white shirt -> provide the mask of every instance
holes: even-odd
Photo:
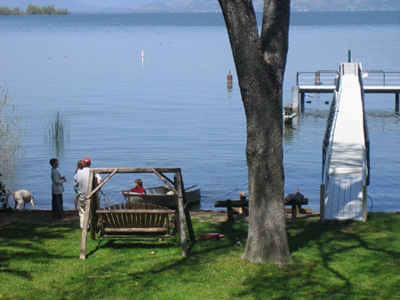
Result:
[[[63,183],[67,180],[63,179],[62,179],[60,174],[56,168],[52,168],[51,174],[52,184],[52,194],[62,194],[64,191]]]
[[[77,172],[74,178],[77,185],[78,191],[78,195],[83,198],[86,197],[88,185],[90,170],[90,168],[89,167],[85,167]],[[96,179],[100,182],[101,178],[99,174],[95,174]]]

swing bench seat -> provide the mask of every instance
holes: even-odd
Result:
[[[134,202],[136,203],[124,203],[110,206],[96,210],[96,213],[99,217],[98,225],[99,231],[98,236],[106,238],[119,238],[142,237],[171,237],[169,219],[169,215],[174,213],[175,211],[164,207],[148,203]]]

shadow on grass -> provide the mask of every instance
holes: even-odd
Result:
[[[33,276],[28,272],[10,268],[11,262],[25,260],[30,261],[33,259],[38,262],[46,263],[50,259],[56,259],[61,257],[61,255],[55,254],[51,251],[46,243],[50,241],[56,243],[63,240],[66,236],[70,236],[71,232],[76,231],[76,225],[70,224],[66,225],[41,223],[14,223],[0,230],[0,271],[8,274],[12,274],[29,279]],[[62,257],[64,258],[67,256],[63,254]]]
[[[97,246],[86,255],[87,260],[97,252],[103,249],[116,249],[114,250],[123,249],[154,249],[155,247],[159,249],[173,248],[180,247],[180,242],[178,237],[172,238],[164,239],[160,242],[159,238],[152,237],[148,238],[106,238],[108,239],[103,238],[99,239]]]
[[[338,299],[348,299],[362,297],[359,299],[378,298],[382,296],[382,291],[374,291],[369,288],[361,289],[351,272],[345,269],[348,262],[339,262],[339,267],[335,260],[355,254],[351,251],[360,249],[368,257],[374,257],[378,253],[388,256],[394,261],[398,261],[399,252],[387,250],[384,245],[380,245],[364,237],[363,233],[372,234],[377,231],[391,229],[395,233],[398,228],[393,226],[393,222],[385,219],[376,224],[367,224],[355,221],[327,224],[323,224],[318,220],[312,220],[300,221],[294,225],[288,223],[288,239],[292,255],[307,253],[307,247],[312,253],[316,252],[312,258],[297,259],[287,267],[283,268],[270,263],[261,264],[255,273],[250,275],[241,283],[243,287],[238,294],[232,294],[230,298],[283,299],[300,299],[304,298],[319,299],[334,295]],[[205,226],[205,230],[209,229],[225,234],[225,242],[216,241],[203,247],[200,242],[190,244],[190,257],[178,261],[160,265],[148,271],[129,273],[132,279],[140,281],[144,286],[144,290],[154,290],[154,285],[151,279],[151,275],[157,276],[181,270],[190,270],[191,272],[204,271],[201,262],[206,255],[208,263],[212,263],[227,253],[232,256],[231,248],[235,246],[237,240],[241,240],[243,244],[247,237],[247,227],[242,224],[236,224],[232,227],[225,223],[213,226]],[[369,274],[384,272],[384,268],[377,270],[375,261],[360,267]],[[390,291],[384,293],[390,296]]]
[[[171,256],[167,255],[159,257],[149,258],[151,266],[137,269],[133,266],[130,271],[123,275],[124,279],[120,279],[132,283],[138,282],[140,287],[140,294],[143,299],[147,299],[146,294],[150,299],[154,299],[154,294],[157,294],[164,285],[169,284],[174,285],[174,280],[189,286],[192,279],[190,274],[205,274],[203,279],[208,280],[206,273],[208,271],[205,265],[213,265],[217,268],[221,268],[221,258],[232,257],[232,249],[239,250],[240,247],[240,251],[234,251],[238,254],[236,258],[239,259],[244,250],[244,246],[237,246],[237,240],[241,241],[243,244],[247,236],[247,224],[242,223],[231,226],[225,223],[213,224],[206,223],[202,224],[196,223],[195,230],[196,236],[205,233],[216,232],[224,234],[224,237],[219,240],[209,240],[192,242],[188,242],[188,248],[189,256],[186,258],[180,258],[176,251],[172,251]],[[97,247],[92,254],[97,251],[107,248],[118,249],[123,248],[134,249],[141,248],[146,249],[150,248],[156,250],[160,248],[181,248],[180,239],[178,235],[174,240],[174,244],[169,244],[145,243],[142,241],[126,241],[122,245],[120,241],[100,241]],[[104,270],[111,270],[116,267],[114,262],[110,262],[97,267],[91,273],[98,274],[104,274]],[[112,290],[115,286],[115,281],[105,281],[101,284],[101,290]],[[91,293],[97,292],[92,290],[86,294],[89,298]],[[84,294],[79,295],[84,298]],[[90,259],[95,260],[93,256]],[[86,293],[83,289],[81,292]]]
[[[119,249],[153,249],[154,247],[161,248],[172,248],[181,247],[181,243],[179,234],[174,237],[168,238],[163,238],[149,237],[139,238],[141,237],[129,238],[100,238],[97,246],[87,254],[87,258],[89,258],[99,251],[106,248]],[[224,233],[224,238],[220,241],[213,241],[213,247],[205,249],[204,251],[209,251],[216,250],[215,245],[218,250],[223,243],[222,249],[228,245],[237,245],[238,241],[244,241],[247,237],[247,225],[245,228],[243,225],[237,224],[233,227],[224,222],[217,225],[205,223],[201,226],[199,235],[204,233],[215,232]],[[206,242],[204,241],[190,241],[188,233],[187,238],[188,243],[187,245],[189,256],[201,254],[203,250],[199,250],[199,244]]]
[[[388,269],[385,265],[389,264],[396,266],[399,261],[399,252],[386,249],[391,239],[388,233],[386,238],[375,239],[374,235],[386,236],[383,232],[390,232],[395,236],[400,222],[392,220],[387,215],[380,219],[380,214],[373,214],[367,223],[356,221],[323,224],[318,220],[300,220],[295,224],[287,224],[289,246],[294,262],[284,269],[270,264],[267,268],[261,268],[252,276],[247,279],[243,284],[249,287],[239,296],[246,297],[257,295],[260,299],[267,299],[273,296],[276,299],[320,299],[335,295],[335,299],[374,299],[382,297],[382,293],[389,297],[393,294],[390,290],[385,292],[366,286],[365,290],[360,288],[359,278],[366,279],[365,274],[386,278]],[[386,259],[393,263],[381,261]],[[377,219],[376,223],[371,221]]]
[[[222,233],[226,236],[218,241],[200,241],[188,243],[189,257],[184,259],[173,248],[180,249],[180,237],[163,241],[142,239],[116,240],[101,239],[91,245],[88,261],[79,261],[75,255],[68,257],[69,262],[82,269],[76,275],[70,276],[59,290],[59,295],[75,299],[92,298],[94,294],[104,298],[114,296],[121,299],[128,294],[132,300],[137,294],[143,299],[154,299],[167,286],[177,286],[178,290],[185,286],[190,289],[192,283],[195,290],[199,286],[211,285],[216,293],[220,282],[214,282],[215,278],[224,276],[224,268],[238,265],[243,269],[252,269],[243,271],[243,278],[231,276],[229,289],[222,298],[217,295],[211,299],[324,299],[334,295],[335,299],[384,299],[381,295],[390,295],[390,291],[385,292],[373,285],[359,286],[355,278],[345,268],[350,267],[348,257],[357,257],[353,250],[362,250],[361,268],[371,274],[379,274],[380,278],[386,278],[386,262],[393,263],[389,268],[395,269],[399,261],[400,253],[387,246],[400,230],[399,226],[400,222],[385,215],[374,214],[368,223],[352,222],[333,224],[322,224],[317,220],[300,220],[294,225],[287,223],[289,245],[294,262],[284,269],[271,263],[253,264],[240,260],[247,237],[247,223],[239,222],[231,226],[226,223],[195,222],[195,236],[205,233],[214,232]],[[46,249],[46,240],[57,240],[69,235],[68,243],[81,239],[76,233],[70,234],[77,229],[61,225],[53,226],[37,224],[36,228],[28,228],[33,224],[15,224],[4,236],[5,230],[0,231],[0,240],[6,251],[0,253],[2,272],[30,279],[33,274],[9,267],[8,263],[20,256],[27,260],[38,257],[43,263],[52,263],[51,259],[59,259],[58,255]],[[142,255],[134,255],[129,251],[122,255],[117,254],[118,249],[139,249],[167,250],[160,255]],[[101,250],[112,249],[110,257],[117,256],[113,259],[107,260]],[[195,294],[193,299],[208,298]],[[214,273],[213,277],[207,275],[211,268]],[[139,265],[134,263],[140,260],[146,260]],[[388,261],[380,261],[379,256],[384,257]],[[68,289],[70,283],[76,293]],[[239,240],[243,246],[237,246]],[[169,291],[170,295],[177,295]],[[8,246],[9,240],[12,246]]]
[[[148,249],[156,247],[159,248],[170,248],[181,247],[181,243],[179,233],[175,236],[170,238],[160,238],[148,236],[143,237],[123,238],[112,238],[114,237],[101,238],[95,237],[100,240],[95,248],[86,254],[88,259],[100,250],[108,248],[119,249],[133,249],[137,248],[142,249]],[[230,245],[237,245],[238,241],[242,243],[247,237],[247,224],[243,222],[236,223],[233,227],[225,222],[217,223],[217,224],[205,222],[197,222],[195,230],[195,235],[198,236],[204,233],[216,232],[224,234],[225,238],[222,238],[223,243],[218,243],[218,241],[214,241],[215,246],[228,243]],[[198,245],[206,241],[191,241],[188,232],[186,234],[189,257],[200,251]]]

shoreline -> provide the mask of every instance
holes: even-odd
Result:
[[[12,223],[41,223],[64,224],[76,224],[77,228],[79,228],[79,218],[78,211],[74,210],[64,210],[64,215],[62,219],[52,218],[52,210],[42,210],[38,209],[34,210],[22,210],[6,209],[4,210],[0,210],[0,230],[7,228],[8,225]],[[190,212],[191,217],[200,219],[200,222],[221,223],[228,221],[227,210],[203,210],[199,209],[191,211]],[[249,221],[248,211],[240,212],[239,209],[234,209],[234,221],[247,222]],[[320,212],[308,210],[304,213],[297,212],[297,219],[305,219],[320,216]],[[287,222],[291,220],[291,209],[285,209],[286,217]],[[399,210],[391,212],[380,212],[381,213],[394,214],[400,214]],[[377,210],[375,213],[380,213]]]
[[[73,209],[65,209],[63,218],[59,219],[52,217],[52,211],[47,209],[37,209],[15,210],[10,208],[8,209],[0,209],[0,229],[7,227],[7,225],[14,222],[21,223],[44,223],[65,224],[76,223],[79,227],[79,218],[78,211]],[[217,210],[195,209],[197,210],[190,210],[190,215],[193,217],[203,218],[207,221],[214,222],[228,222],[227,209]],[[319,211],[312,211],[308,207],[303,214],[297,211],[297,219],[303,219],[321,215]],[[248,211],[241,212],[240,209],[233,208],[235,221],[241,220],[247,222],[248,222]],[[286,219],[290,220],[292,215],[291,212],[291,208],[285,208]],[[388,212],[382,211],[374,211],[374,213],[400,214],[400,211],[392,211]]]
[[[11,223],[42,223],[65,224],[69,224],[76,223],[79,228],[79,218],[78,211],[73,209],[64,210],[64,215],[62,219],[52,218],[52,210],[32,209],[22,210],[6,209],[4,210],[0,210],[0,230],[6,227]],[[220,210],[206,210],[198,209],[196,210],[190,210],[191,217],[204,218],[205,222],[220,223],[227,222],[228,218],[226,209]],[[248,223],[248,211],[242,212],[238,209],[234,209],[234,217],[236,221],[240,220]],[[309,210],[304,214],[297,213],[297,218],[309,218],[315,216],[319,216],[319,212],[312,212]],[[286,208],[286,219],[291,219],[291,211]]]

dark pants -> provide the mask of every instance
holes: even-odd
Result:
[[[52,216],[54,217],[58,217],[58,218],[62,217],[63,213],[63,199],[62,194],[52,194]]]

